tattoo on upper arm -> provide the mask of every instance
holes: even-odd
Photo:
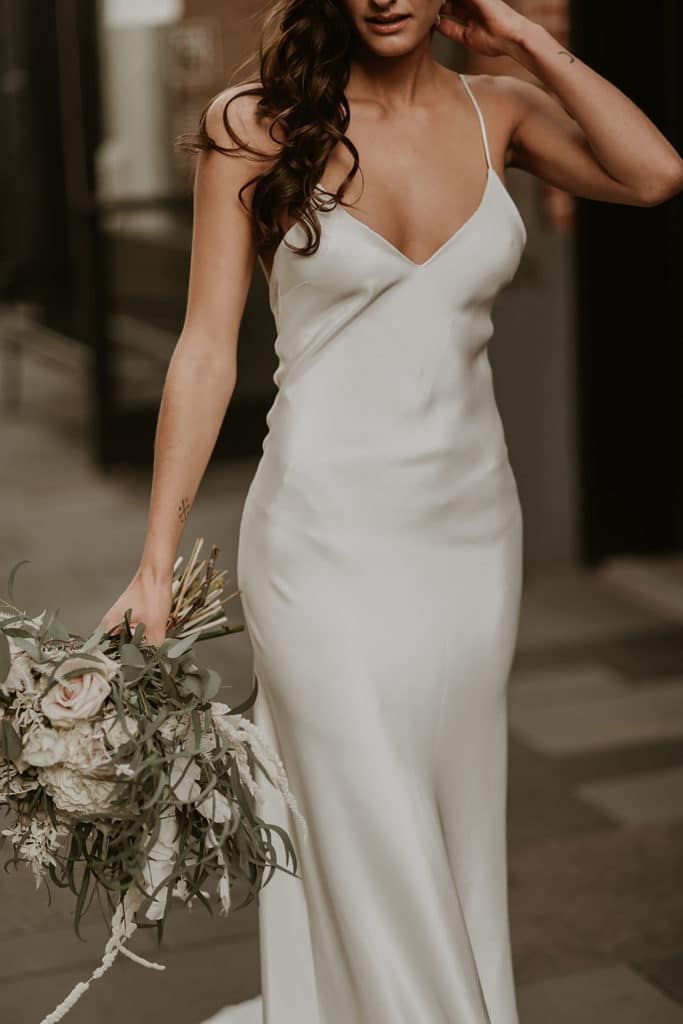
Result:
[[[565,55],[569,57],[570,63],[574,63],[575,62],[575,58],[569,51],[565,50],[560,50],[559,52],[558,50],[558,55]]]
[[[178,506],[178,513],[180,520],[183,524],[186,523],[189,516],[190,504],[186,498],[183,498]]]

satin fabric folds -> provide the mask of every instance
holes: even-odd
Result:
[[[517,270],[527,236],[521,217],[491,163],[483,119],[470,90],[482,128],[487,177],[480,204],[466,223],[424,264],[416,264],[339,206],[321,214],[322,240],[316,255],[301,257],[280,244],[270,278],[270,299],[277,326],[277,395],[267,417],[268,430],[240,523],[237,575],[260,688],[254,718],[281,756],[309,831],[306,839],[274,789],[259,797],[259,814],[288,828],[300,855],[299,879],[279,872],[261,893],[259,911],[264,1024],[517,1024],[508,928],[505,831],[507,745],[506,686],[517,635],[522,569],[522,521],[518,494],[495,397],[487,351],[493,301]],[[305,233],[296,223],[284,239],[301,244]]]

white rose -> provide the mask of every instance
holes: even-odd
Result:
[[[109,810],[117,792],[117,785],[89,778],[79,772],[64,765],[57,765],[40,769],[39,776],[41,782],[58,808],[69,813],[82,816],[88,816],[105,813]]]
[[[56,682],[41,701],[41,709],[56,727],[70,726],[75,721],[94,717],[99,711],[104,701],[111,691],[110,681],[118,672],[118,664],[101,653],[97,653],[97,662],[76,655],[68,657],[60,664],[55,673]],[[83,674],[65,678],[69,674],[80,670]]]
[[[25,763],[37,767],[46,767],[54,765],[63,761],[66,753],[66,746],[62,737],[55,730],[41,726],[34,726],[24,735],[22,756]]]

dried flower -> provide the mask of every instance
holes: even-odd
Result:
[[[62,762],[65,758],[67,748],[64,739],[56,730],[39,725],[35,725],[25,733],[23,741],[23,760],[29,765],[37,767],[47,767]]]
[[[55,765],[39,770],[39,780],[58,808],[73,815],[88,817],[104,814],[110,809],[117,792],[117,785],[93,779],[65,765]]]
[[[19,692],[36,693],[36,681],[33,676],[31,659],[24,651],[19,650],[12,656],[10,670],[0,689],[7,694]],[[10,650],[15,646],[10,643]]]
[[[193,644],[204,637],[240,631],[241,627],[229,627],[224,613],[223,574],[215,571],[216,547],[207,562],[198,560],[199,540],[184,571],[174,566],[173,604],[163,645],[146,644],[143,629],[123,621],[120,635],[97,631],[85,640],[70,634],[53,613],[31,618],[0,599],[0,665],[5,674],[0,705],[0,798],[9,826],[0,837],[11,844],[16,859],[29,862],[36,878],[71,887],[76,893],[75,926],[95,895],[116,899],[111,936],[103,960],[88,982],[79,984],[42,1024],[57,1024],[94,980],[109,969],[119,952],[142,963],[125,945],[135,929],[132,912],[144,912],[150,921],[164,920],[172,892],[187,904],[208,899],[207,883],[214,882],[222,914],[229,912],[233,887],[242,886],[250,903],[275,867],[296,874],[297,853],[287,832],[260,819],[252,802],[260,790],[251,761],[261,763],[294,813],[299,814],[281,762],[258,729],[243,714],[256,700],[257,686],[238,709],[212,702],[222,682],[216,672],[199,666]],[[283,843],[285,863],[276,852],[275,836]]]

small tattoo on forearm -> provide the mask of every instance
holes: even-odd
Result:
[[[190,504],[184,497],[178,505],[178,512],[180,520],[183,524],[187,522],[188,516],[189,518]]]
[[[572,54],[565,50],[560,50],[559,52],[558,50],[558,55],[565,55],[569,57],[570,63],[574,63],[575,62],[575,58]]]

